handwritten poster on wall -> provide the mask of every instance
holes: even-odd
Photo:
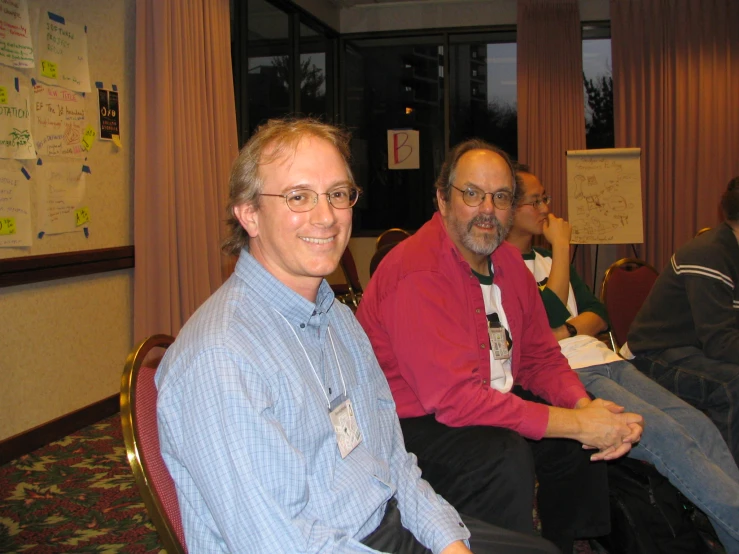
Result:
[[[640,156],[640,148],[608,149],[567,151],[568,219],[572,225],[572,243],[581,244],[632,244],[643,243],[643,231]]]
[[[56,85],[80,92],[90,92],[90,85],[87,47],[87,37],[86,26],[68,21],[63,16],[50,12],[42,12],[39,23],[38,52],[39,56],[38,79],[51,85]]]
[[[12,161],[0,161],[0,247],[31,247],[30,187],[29,183],[30,175],[19,163]]]
[[[86,191],[84,166],[81,162],[73,160],[57,160],[46,158],[36,169],[37,190],[38,198],[38,231],[47,234],[69,233],[83,230],[84,226],[89,220],[89,211],[85,204]]]
[[[83,144],[85,121],[84,97],[80,94],[58,87],[36,83],[34,87],[34,133],[36,150],[40,157],[55,156],[72,157],[82,159],[86,154]]]
[[[36,153],[31,132],[30,101],[30,95],[28,87],[19,85],[19,80],[9,81],[0,80],[0,158],[35,159]]]
[[[388,152],[388,169],[392,170],[419,169],[420,165],[419,150],[419,131],[411,130],[387,130]]]
[[[31,36],[27,0],[0,0],[0,63],[18,68],[31,68],[35,67],[33,46]]]

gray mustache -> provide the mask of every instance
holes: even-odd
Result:
[[[482,224],[485,225],[494,225],[498,230],[500,227],[500,223],[496,216],[490,215],[485,215],[479,214],[470,221],[468,225],[468,231],[471,230],[474,225]]]

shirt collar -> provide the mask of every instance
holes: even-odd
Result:
[[[260,298],[270,307],[276,310],[288,319],[293,324],[307,323],[312,316],[327,314],[334,302],[334,292],[324,278],[319,287],[315,304],[308,300],[285,285],[265,269],[246,249],[242,249],[234,273]]]

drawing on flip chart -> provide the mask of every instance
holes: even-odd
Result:
[[[568,217],[573,229],[572,242],[579,244],[634,244],[643,242],[641,190],[641,179],[639,159],[640,149],[607,149],[603,150],[571,151],[567,152]]]

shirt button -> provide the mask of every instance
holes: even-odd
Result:
[[[462,522],[458,522],[458,524],[460,527],[464,528],[464,524]]]
[[[474,311],[479,314],[480,313],[480,309],[479,308]]]
[[[481,382],[486,385],[488,381],[485,379]]]
[[[300,326],[300,328],[305,328],[305,324],[303,323],[301,323]]]
[[[483,343],[481,344],[480,345],[481,349],[485,349],[486,347],[487,346]]]

